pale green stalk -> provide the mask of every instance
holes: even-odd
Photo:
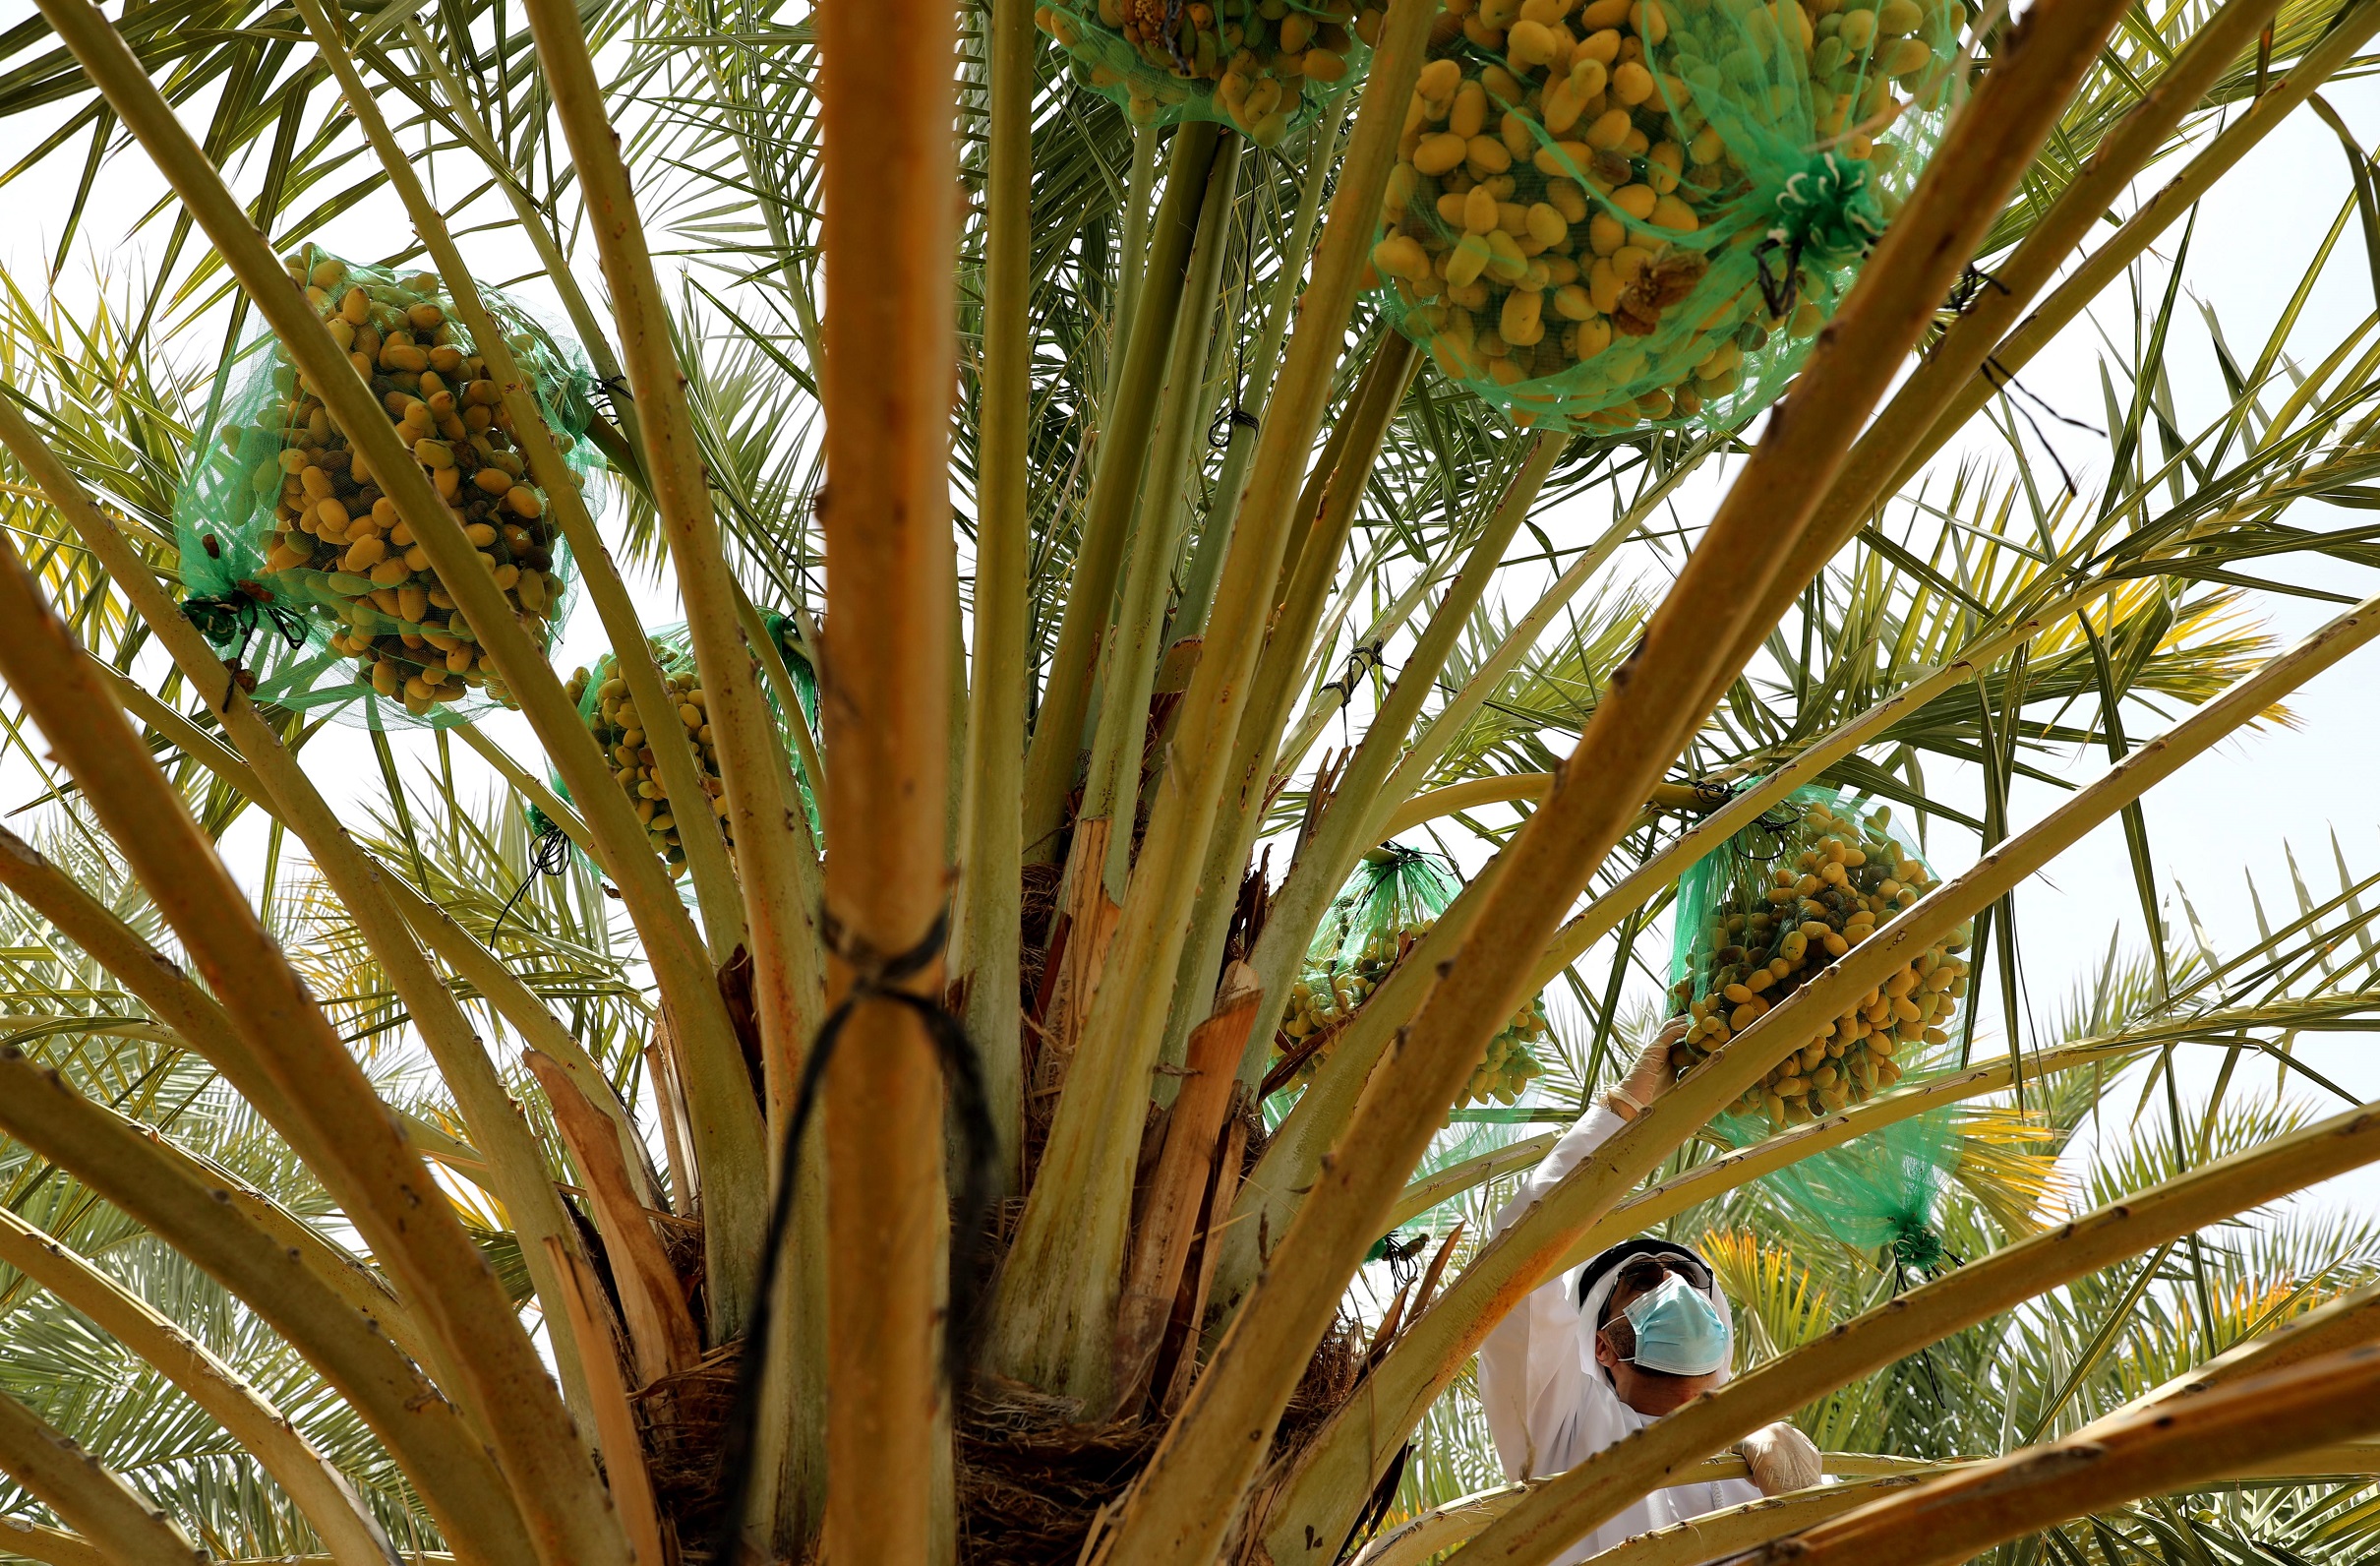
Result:
[[[1360,743],[1338,781],[1320,818],[1273,899],[1251,962],[1265,996],[1257,1015],[1267,1021],[1279,1014],[1323,912],[1363,853],[1378,839],[1385,783],[1402,754],[1405,738],[1436,685],[1439,674],[1566,445],[1560,437],[1540,434],[1523,438],[1527,452]],[[1262,1079],[1272,1041],[1270,1026],[1253,1032],[1239,1073],[1252,1087]]]
[[[1101,429],[1092,489],[1084,510],[1078,553],[1026,760],[1023,825],[1024,856],[1028,864],[1054,864],[1075,776],[1100,650],[1105,639],[1174,325],[1183,297],[1182,284],[1220,127],[1193,121],[1175,134],[1164,195],[1155,218],[1146,276]]]
[[[1221,796],[1236,781],[1226,776],[1281,574],[1301,470],[1320,425],[1406,102],[1418,74],[1430,7],[1422,0],[1398,0],[1383,32],[1391,45],[1376,54],[1354,143],[1340,173],[1332,217],[1250,478],[1247,507],[1231,545],[1204,651],[1192,679],[1106,969],[1136,982],[1101,985],[1054,1115],[1051,1135],[1002,1275],[986,1339],[986,1358],[1000,1372],[1101,1406],[1110,1394],[1112,1343],[1141,1117],[1116,1111],[1146,1101],[1173,995],[1165,979],[1176,973]]]
[[[990,9],[989,149],[978,441],[978,500],[972,715],[967,740],[959,849],[960,882],[951,966],[968,1033],[983,1063],[986,1094],[1000,1140],[997,1166],[1003,1197],[1022,1179],[1022,1047],[1019,986],[1023,748],[1029,676],[1025,658],[1030,616],[1029,421],[1031,391],[1031,108],[1035,31],[1029,0],[995,0]]]
[[[570,549],[573,566],[614,648],[614,665],[642,716],[686,858],[714,963],[724,963],[745,934],[741,899],[716,815],[709,807],[691,742],[674,717],[677,708],[633,604],[572,473],[547,428],[530,383],[491,312],[446,222],[348,55],[320,0],[296,0],[320,57],[336,80],[349,112],[362,128],[447,289],[457,313],[503,393],[522,454]]]
[[[1122,600],[1101,676],[1101,701],[1080,817],[1110,819],[1104,865],[1086,869],[1101,876],[1110,899],[1120,904],[1124,896],[1140,787],[1149,707],[1157,670],[1170,566],[1177,550],[1184,469],[1193,458],[1193,439],[1201,426],[1201,373],[1215,317],[1238,168],[1237,138],[1225,132],[1212,165],[1166,365],[1166,381],[1150,449]]]
[[[1253,456],[1286,333],[1305,273],[1305,266],[1342,123],[1356,93],[1344,89],[1331,98],[1318,117],[1308,146],[1307,168],[1254,352],[1250,357],[1245,384],[1238,389],[1241,404],[1258,424],[1234,424],[1214,492],[1213,504],[1183,571],[1180,591],[1165,636],[1167,643],[1203,633],[1226,551],[1245,493],[1244,478]]]
[[[1493,695],[1561,611],[1706,457],[1725,446],[1729,438],[1709,434],[1678,455],[1674,466],[1632,504],[1578,560],[1570,565],[1521,619],[1514,624],[1493,652],[1424,727],[1375,801],[1382,816],[1427,785],[1432,770],[1478,709]]]

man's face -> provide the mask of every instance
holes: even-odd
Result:
[[[1605,1368],[1621,1401],[1636,1412],[1650,1417],[1664,1416],[1719,1383],[1724,1372],[1714,1371],[1699,1375],[1682,1375],[1640,1368],[1623,1356],[1623,1348],[1633,1348],[1634,1334],[1623,1314],[1631,1303],[1659,1286],[1661,1277],[1657,1273],[1645,1282],[1624,1277],[1609,1296],[1607,1325],[1595,1336],[1595,1358]]]

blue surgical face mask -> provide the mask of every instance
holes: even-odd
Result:
[[[1730,1331],[1710,1299],[1693,1285],[1673,1274],[1665,1277],[1658,1287],[1630,1303],[1623,1313],[1635,1332],[1636,1344],[1633,1362],[1643,1368],[1683,1375],[1704,1375],[1723,1369],[1730,1359]]]

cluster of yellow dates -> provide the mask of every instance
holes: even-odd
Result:
[[[260,499],[270,498],[270,530],[261,538],[266,587],[337,622],[328,644],[355,660],[375,691],[419,715],[480,688],[501,700],[506,694],[428,557],[312,386],[285,362],[273,371],[273,394],[257,429],[231,422],[219,434],[228,452],[272,451],[253,480]],[[354,273],[345,263],[310,248],[287,259],[287,267],[474,546],[480,563],[543,643],[561,589],[555,578],[557,544],[544,491],[527,475],[497,382],[439,301],[439,281],[428,273],[398,280]]]
[[[1090,86],[1122,97],[1133,123],[1147,125],[1170,115],[1213,119],[1231,125],[1266,148],[1279,143],[1307,101],[1310,88],[1320,90],[1346,78],[1356,46],[1356,0],[1051,0],[1036,8],[1035,21],[1078,61]],[[1367,12],[1368,28],[1376,33],[1379,14]]]
[[[686,863],[677,814],[684,806],[670,799],[652,749],[658,735],[662,742],[689,745],[706,798],[698,808],[724,818],[728,812],[705,693],[691,658],[654,644],[672,709],[656,726],[640,709],[608,656],[593,671],[579,667],[565,686],[606,760],[614,779],[629,799],[655,850],[678,874]]]
[[[1885,806],[1864,816],[1814,802],[1799,806],[1795,824],[1776,829],[1781,851],[1765,876],[1737,876],[1733,892],[1702,909],[1705,924],[1689,972],[1672,994],[1691,1021],[1683,1041],[1671,1048],[1671,1064],[1682,1073],[1755,1021],[1851,947],[1867,940],[1936,883],[1931,872],[1892,837]],[[1913,1047],[1943,1044],[1970,978],[1964,926],[1925,950],[1774,1069],[1731,1108],[1736,1114],[1762,1114],[1777,1127],[1829,1114],[1897,1082]]]
[[[1522,426],[1609,428],[1696,416],[1745,384],[1748,357],[1815,336],[1833,291],[1823,269],[1773,247],[1772,195],[1807,156],[1831,150],[1855,186],[1892,169],[1901,149],[1876,137],[1898,117],[1937,65],[1948,14],[1932,0],[1448,0],[1406,116],[1372,263],[1373,281],[1396,296],[1390,312],[1448,377],[1473,385]]]
[[[1293,986],[1276,1039],[1276,1053],[1284,1056],[1305,1041],[1345,1024],[1385,980],[1389,972],[1430,929],[1433,922],[1425,921],[1370,937],[1352,962],[1310,971]],[[1550,1032],[1544,1010],[1534,1000],[1520,1008],[1491,1041],[1457,1106],[1495,1103],[1511,1107],[1546,1068],[1529,1048]],[[1327,1043],[1307,1058],[1294,1075],[1305,1081],[1328,1053]]]

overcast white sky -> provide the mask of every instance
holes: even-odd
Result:
[[[2332,833],[2355,874],[2380,869],[2380,652],[2366,649],[2290,698],[2300,726],[2244,735],[2206,756],[2147,798],[2148,830],[2169,881],[2185,886],[2219,949],[2233,950],[2256,931],[2243,877],[2252,872],[2270,909],[2290,899],[2284,845],[2293,846],[2317,898],[2333,887]],[[2206,200],[2184,280],[2187,293],[2217,315],[2236,352],[2252,358],[2350,191],[2339,142],[2310,110],[2301,110]],[[2112,824],[2068,854],[2017,897],[2028,964],[2025,1002],[2047,1024],[2071,989],[2096,969],[2113,932],[2136,945],[2142,924],[2119,830]],[[60,285],[65,298],[87,299],[95,277],[119,285],[156,252],[159,230],[126,246],[121,234],[162,192],[136,152],[118,160],[103,181]],[[18,182],[5,197],[18,218],[0,230],[0,264],[27,292],[39,293],[81,160],[78,149]],[[2291,340],[2294,357],[2310,365],[2374,311],[2373,283],[2359,233],[2350,227]],[[2100,324],[2086,321],[2069,330],[2023,377],[2025,385],[2063,411],[2100,421]],[[2193,309],[2177,325],[2172,371],[2181,426],[2193,431],[2227,401],[2204,327]],[[403,219],[391,196],[367,201],[316,236],[340,253],[377,256],[397,248]],[[2357,1034],[2304,1043],[2305,1057],[2362,1098],[2380,1098],[2380,1061]],[[318,776],[375,778],[364,735],[331,729],[308,753]],[[2271,573],[2360,596],[2380,586],[2375,573],[2325,563],[2280,562]],[[2380,138],[2380,88],[2357,81],[2327,94],[2367,147]],[[2274,633],[2289,640],[2336,612],[2325,606],[2270,594],[2256,605]],[[524,245],[484,232],[464,241],[483,275],[507,276],[531,270]],[[1596,495],[1539,518],[1560,543],[1591,537],[1607,523],[1606,500]],[[2043,421],[2089,498],[2100,474],[2090,458],[2105,443]],[[581,613],[566,627],[557,662],[565,669],[605,650],[594,616]],[[35,791],[27,764],[14,755],[0,762],[0,811],[15,809]],[[1996,432],[1979,427],[1941,461],[2006,460]],[[1939,869],[1955,872],[1973,859],[1973,840],[1950,828],[1929,843]],[[2054,806],[2056,790],[2020,782],[2012,808],[2019,828]],[[2337,1184],[2320,1198],[2380,1208],[2380,1173]],[[2104,318],[2118,356],[2129,349],[2130,300],[2112,296]],[[487,725],[517,755],[536,754],[524,722],[500,714]],[[1678,510],[1691,522],[1706,512],[1719,488],[1709,481],[1681,494]],[[664,583],[645,583],[656,624],[677,618]],[[2105,762],[2097,752],[2065,760],[2065,775],[2088,780]],[[398,736],[398,754],[431,764],[427,737]],[[1981,798],[1974,777],[1929,770],[1971,802]],[[228,841],[235,858],[262,846],[253,820]],[[0,29],[31,13],[27,0],[0,0]],[[467,791],[488,775],[458,749]],[[1997,999],[1987,997],[1987,1035],[1999,1044]],[[2200,1086],[2211,1073],[2211,1051],[2205,1056],[2182,1080]],[[2163,263],[2143,269],[2142,287],[2163,289]],[[11,121],[10,142],[30,146],[33,126]],[[1516,581],[1509,591],[1524,603],[1534,584]],[[2160,726],[2135,718],[2136,740]]]

